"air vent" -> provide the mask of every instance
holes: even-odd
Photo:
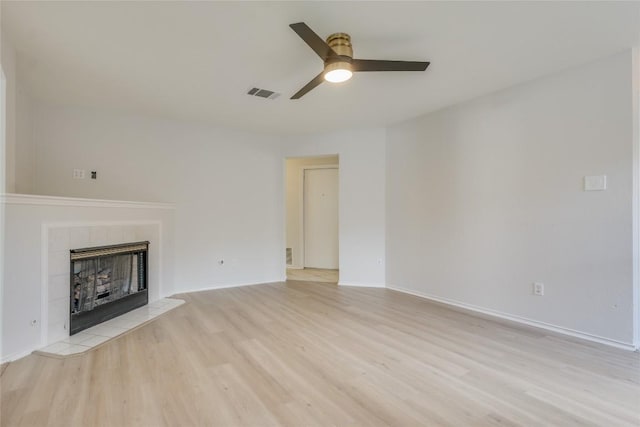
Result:
[[[264,89],[254,87],[250,89],[247,93],[249,95],[264,98],[273,100],[280,96],[280,93]]]

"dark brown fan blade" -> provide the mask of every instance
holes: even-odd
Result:
[[[324,71],[317,76],[296,93],[289,99],[298,99],[319,85],[324,81],[324,76],[323,78]]]
[[[321,58],[324,61],[331,56],[337,55],[335,51],[321,38],[307,26],[304,22],[296,23],[289,25]]]
[[[428,62],[406,61],[373,60],[354,59],[352,63],[352,68],[354,72],[383,71],[425,71],[430,63]]]

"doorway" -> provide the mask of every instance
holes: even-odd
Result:
[[[339,190],[339,160],[337,154],[318,157],[292,158],[286,159],[286,268],[288,280],[293,280],[337,283],[339,274],[338,194]]]

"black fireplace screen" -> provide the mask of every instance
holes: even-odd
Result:
[[[146,304],[148,300],[147,287],[147,264],[148,242],[135,242],[137,243],[71,250],[71,292],[70,335]]]

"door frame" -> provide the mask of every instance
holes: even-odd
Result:
[[[312,165],[300,167],[300,171],[299,176],[300,176],[299,189],[299,204],[298,208],[299,214],[299,228],[298,232],[299,240],[298,244],[300,249],[300,261],[298,265],[292,268],[305,269],[305,227],[304,196],[305,170],[320,169],[338,169],[338,208],[340,205],[339,201],[340,189],[339,181],[340,179],[340,172],[338,164],[328,164],[326,165]],[[338,237],[338,245],[339,243],[339,235]],[[338,213],[338,219],[339,217],[339,211]]]

